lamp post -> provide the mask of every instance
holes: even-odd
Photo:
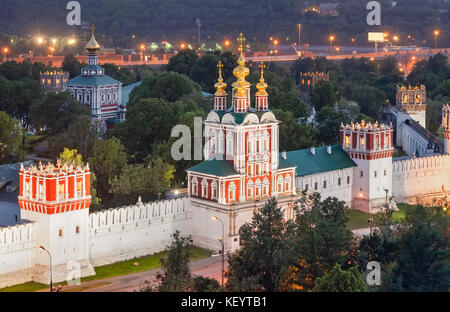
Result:
[[[222,268],[221,277],[221,281],[222,287],[224,284],[224,225],[223,221],[216,216],[214,216],[213,215],[212,220],[216,220],[220,222],[222,226],[222,240],[221,238],[222,249],[221,253],[222,257]]]
[[[330,37],[329,35],[329,52],[331,56],[332,53],[332,42],[333,42],[335,38],[332,34]]]
[[[52,279],[52,261],[50,252],[42,246],[40,246],[39,249],[43,251],[46,251],[48,253],[50,261],[50,292],[54,291],[53,290]]]
[[[439,30],[435,30],[434,32],[435,40],[435,49],[437,49],[437,41],[439,33]]]

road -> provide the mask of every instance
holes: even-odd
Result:
[[[160,268],[152,270],[146,271],[125,275],[104,279],[85,282],[80,285],[67,286],[63,287],[63,291],[102,292],[129,292],[138,291],[148,281],[152,287],[157,285],[156,274],[162,270]],[[191,262],[190,265],[192,275],[199,275],[215,279],[221,282],[221,256],[215,256]],[[225,271],[227,267],[227,264],[225,260]]]

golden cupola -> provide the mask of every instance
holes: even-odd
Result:
[[[260,78],[259,83],[256,84],[256,87],[258,91],[257,90],[256,95],[263,96],[267,96],[268,94],[266,90],[268,86],[264,79],[263,72],[264,74],[264,68],[265,66],[262,61],[261,64],[259,66],[261,70]]]
[[[215,94],[217,96],[226,96],[227,94],[225,88],[226,90],[227,85],[224,81],[222,75],[222,71],[223,65],[221,61],[218,62],[217,67],[219,72],[219,76],[218,81],[214,86],[217,90]]]
[[[243,54],[243,43],[245,39],[241,33],[239,38],[238,39],[240,46],[239,48],[240,54],[237,61],[238,66],[234,68],[233,73],[233,74],[237,79],[232,85],[236,90],[236,96],[241,97],[245,96],[245,89],[249,87],[250,85],[251,84],[244,79],[249,75],[250,71],[245,65],[246,65],[246,60]]]
[[[94,33],[95,28],[94,25],[93,25],[91,29],[92,33],[91,39],[89,41],[86,46],[86,50],[91,53],[94,52],[98,51],[100,49],[100,45],[98,43],[95,38]]]
[[[220,62],[216,65],[219,71],[219,75],[218,82],[213,86],[218,90],[215,92],[214,103],[214,110],[219,111],[227,110],[226,109],[226,105],[227,95],[226,90],[227,84],[223,82],[222,73],[223,64],[219,61]]]

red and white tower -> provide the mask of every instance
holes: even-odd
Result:
[[[90,189],[90,175],[89,166],[62,165],[59,160],[56,166],[52,164],[44,165],[40,163],[38,167],[32,166],[27,168],[21,167],[20,172],[20,184],[18,201],[21,209],[21,219],[36,222],[37,240],[38,247],[42,246],[50,252],[52,258],[53,272],[53,278],[55,282],[64,281],[75,269],[75,276],[79,273],[82,277],[95,274],[92,266],[89,261],[89,207],[91,202]],[[36,253],[37,273],[37,279],[48,284],[49,256],[37,249]]]
[[[450,154],[450,105],[448,104],[444,104],[442,110],[442,125],[444,133],[444,153],[446,154]]]
[[[387,125],[375,123],[365,123],[364,120],[359,123],[347,125],[341,125],[340,134],[340,141],[343,148],[357,165],[354,170],[353,187],[353,208],[366,211],[372,214],[374,208],[378,207],[386,202],[386,198],[392,195],[392,157],[394,152],[393,139],[393,129],[391,125]]]

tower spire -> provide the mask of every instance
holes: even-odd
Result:
[[[258,84],[256,84],[257,91],[255,95],[256,99],[256,110],[260,111],[267,110],[268,108],[268,94],[266,90],[267,86],[268,86],[264,79],[264,70],[265,66],[263,62],[259,65],[259,66],[261,70],[260,75],[260,79]]]
[[[96,40],[94,35],[95,27],[96,26],[92,25],[91,28],[92,35],[90,40],[89,41],[86,46],[86,49],[88,53],[88,65],[98,65],[98,51],[100,48],[100,46]]]
[[[243,45],[245,41],[245,38],[241,32],[237,40],[239,44],[239,48],[240,54],[237,61],[238,66],[233,69],[233,75],[238,79],[232,84],[233,90],[233,106],[235,112],[244,112],[248,111],[250,100],[250,83],[245,80],[245,77],[249,75],[249,68],[246,67],[246,62],[245,58],[243,54]]]
[[[215,110],[226,110],[226,98],[227,94],[225,90],[227,86],[227,84],[223,82],[222,73],[223,64],[220,60],[217,65],[218,70],[219,72],[219,76],[218,81],[214,86],[217,90],[215,94],[215,98],[214,107]]]

